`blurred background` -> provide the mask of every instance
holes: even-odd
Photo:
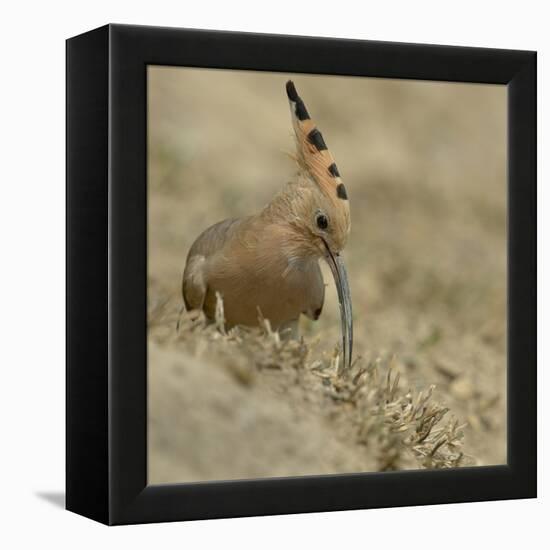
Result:
[[[275,373],[263,374],[258,382],[248,386],[226,372],[223,356],[209,357],[198,341],[184,346],[175,334],[175,319],[181,303],[181,278],[189,246],[204,229],[221,219],[257,213],[295,172],[294,162],[285,154],[294,148],[285,83],[291,77],[337,162],[351,201],[352,230],[344,255],[349,275],[354,309],[355,353],[368,359],[395,356],[403,381],[415,390],[435,385],[438,398],[465,426],[465,450],[478,465],[506,463],[506,90],[504,86],[162,67],[148,67],[148,300],[153,311],[161,305],[171,322],[161,325],[149,324],[149,483],[363,471],[377,468],[375,457],[357,446],[342,424],[331,424],[318,400],[305,391],[289,392]],[[322,266],[327,284],[324,312],[318,322],[303,320],[301,328],[306,341],[317,341],[311,360],[333,348],[340,338],[338,303],[329,270]]]

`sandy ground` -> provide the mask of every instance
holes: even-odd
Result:
[[[327,362],[339,336],[339,316],[335,290],[328,270],[324,270],[327,287],[325,309],[319,322],[302,321],[307,356],[295,364],[279,352],[270,366],[237,342],[218,342],[213,332],[184,322],[184,332],[176,335],[175,322],[180,304],[181,276],[189,246],[203,229],[224,218],[256,213],[294,172],[293,162],[283,153],[294,149],[284,83],[291,76],[337,161],[351,200],[352,230],[345,254],[354,306],[355,353],[367,364],[393,362],[404,395],[436,386],[433,398],[464,424],[463,450],[469,458],[464,464],[488,465],[506,463],[506,88],[499,86],[149,67],[149,301],[151,310],[149,336],[149,479],[152,483],[316,474],[421,467],[427,465],[406,451],[390,464],[384,457],[384,442],[373,436],[362,440],[358,426],[371,414],[366,408],[358,421],[358,401],[335,398],[332,383],[314,373],[316,362]]]

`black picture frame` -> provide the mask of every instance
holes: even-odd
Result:
[[[117,25],[108,25],[67,40],[67,278],[66,509],[107,524],[119,524],[417,505],[536,497],[536,52],[456,47]],[[146,68],[147,64],[465,82],[506,84],[508,88],[508,465],[444,470],[297,477],[147,486],[147,364],[146,313],[147,217]]]

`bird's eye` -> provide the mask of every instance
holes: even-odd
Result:
[[[323,230],[327,229],[328,225],[328,221],[327,217],[323,214],[319,214],[316,218],[316,222],[318,227]]]

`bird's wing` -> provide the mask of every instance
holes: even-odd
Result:
[[[198,309],[202,309],[205,301],[208,289],[208,284],[206,272],[205,272],[208,260],[217,252],[221,250],[225,244],[231,237],[239,226],[242,220],[233,218],[224,220],[208,228],[196,239],[188,253],[182,281],[182,293],[184,302],[187,310]]]

